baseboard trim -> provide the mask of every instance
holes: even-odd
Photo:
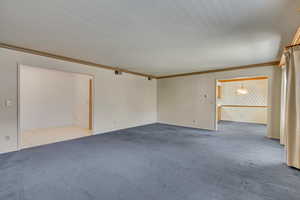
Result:
[[[126,128],[117,129],[108,131],[100,132],[102,131],[97,131],[91,134],[93,135],[91,136],[95,135],[99,135],[103,134],[110,133],[118,131],[126,130],[128,129],[140,127],[145,126],[156,124],[159,122],[151,122],[153,123],[141,124],[143,125],[130,126]]]
[[[173,126],[186,128],[193,129],[201,130],[212,131],[216,131],[218,130],[212,129],[202,128],[190,126],[181,125],[169,123],[163,122],[156,122],[159,124],[169,125]]]
[[[280,137],[266,136],[266,138],[274,140],[280,140]]]
[[[135,126],[131,126],[127,128],[113,130],[111,131],[99,132],[95,131],[97,132],[92,132],[92,135],[79,138],[76,138],[68,140],[60,141],[54,143],[62,142],[67,142],[67,141],[79,139],[93,136],[104,134],[111,133],[115,132],[129,129],[139,127],[155,124],[159,123],[157,122],[151,122],[153,123],[149,123]],[[24,149],[15,149],[13,150],[12,150],[0,152],[0,155],[3,154],[9,153],[16,152],[23,150]],[[39,147],[44,146],[44,145],[40,145]],[[50,145],[48,144],[44,144],[46,145]],[[49,143],[52,144],[53,144],[53,143]],[[34,148],[33,146],[32,148]]]

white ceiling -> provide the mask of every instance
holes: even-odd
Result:
[[[300,0],[87,0],[50,0],[46,1],[36,0],[0,0],[0,41],[6,43],[52,53],[119,67],[134,71],[156,75],[167,75],[171,74],[206,70],[278,60],[282,47],[290,42],[300,22],[300,14],[297,10],[300,6]]]

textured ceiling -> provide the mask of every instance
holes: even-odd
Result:
[[[300,0],[183,0],[55,0],[43,1],[39,0],[0,0],[0,41],[6,43],[70,57],[86,60],[106,65],[115,66],[129,70],[157,75],[167,75],[171,74],[215,69],[230,66],[243,65],[278,60],[282,47],[290,42],[300,22]]]

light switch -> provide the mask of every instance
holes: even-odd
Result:
[[[10,99],[6,99],[5,102],[5,107],[11,107],[13,105],[13,101]]]

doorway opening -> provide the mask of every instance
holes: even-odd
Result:
[[[218,129],[218,125],[226,123],[232,125],[240,123],[248,123],[253,125],[264,126],[263,130],[267,132],[269,108],[268,101],[269,90],[268,85],[268,77],[264,76],[258,77],[248,77],[220,80],[216,80],[216,129]]]
[[[19,149],[21,149],[48,144],[88,136],[92,135],[93,129],[93,76],[82,74],[29,66],[19,65],[18,117],[19,119],[18,143]]]

